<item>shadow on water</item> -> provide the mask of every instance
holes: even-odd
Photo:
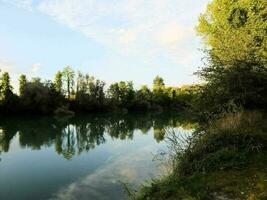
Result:
[[[78,155],[85,151],[89,151],[97,146],[106,142],[106,138],[109,137],[112,139],[125,140],[132,140],[134,137],[134,130],[140,130],[143,134],[147,134],[151,129],[154,135],[154,139],[158,142],[162,141],[164,138],[166,127],[183,127],[183,129],[192,129],[197,124],[192,122],[192,119],[183,117],[184,116],[172,113],[156,114],[148,114],[114,115],[101,114],[97,115],[81,115],[69,118],[67,117],[60,118],[52,117],[41,117],[37,116],[33,117],[28,116],[24,117],[12,117],[0,119],[0,152],[8,152],[10,148],[10,143],[15,136],[18,136],[21,148],[29,148],[33,150],[38,150],[44,147],[49,147],[54,146],[56,153],[62,156],[66,159],[70,159],[76,155]]]

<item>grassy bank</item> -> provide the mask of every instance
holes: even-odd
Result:
[[[266,135],[267,125],[266,115],[255,111],[253,112],[242,112],[234,114],[229,114],[207,125],[203,126],[196,131],[193,136],[188,142],[188,146],[186,149],[178,148],[179,143],[171,145],[175,149],[171,151],[176,153],[171,156],[173,167],[172,172],[167,176],[157,180],[153,180],[150,185],[145,185],[136,193],[132,195],[133,199],[141,200],[156,199],[180,199],[184,200],[195,199],[203,200],[216,199],[248,199],[252,200],[261,199],[267,199],[267,139]]]

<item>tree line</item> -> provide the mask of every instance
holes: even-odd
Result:
[[[104,82],[94,77],[79,71],[76,73],[69,65],[62,70],[56,73],[54,80],[47,80],[43,81],[39,78],[33,78],[29,81],[24,74],[19,77],[19,94],[13,93],[13,88],[10,81],[10,77],[8,72],[3,72],[0,77],[0,109],[1,113],[24,113],[47,114],[71,114],[79,112],[112,112],[117,111],[121,112],[134,111],[147,111],[151,110],[155,111],[170,110],[182,110],[189,109],[197,91],[199,86],[195,85],[179,87],[167,87],[164,82],[163,78],[157,76],[153,81],[153,87],[151,90],[148,86],[144,85],[139,89],[135,89],[132,81],[123,81],[112,83],[108,88]]]

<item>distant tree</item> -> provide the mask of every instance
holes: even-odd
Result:
[[[164,89],[165,85],[163,78],[159,77],[161,76],[156,76],[154,80],[153,81],[153,90],[155,90],[155,91]]]
[[[91,85],[90,90],[90,95],[95,98],[95,100],[101,103],[102,103],[105,97],[104,89],[105,83],[106,82],[101,81],[97,79],[97,80],[94,81],[94,84]]]
[[[31,82],[36,83],[41,83],[41,78],[39,77],[33,77],[31,81]]]
[[[95,77],[88,75],[90,74],[85,74],[85,75],[80,72],[78,72],[76,86],[76,94],[75,98],[77,105],[80,109],[87,110],[101,110],[103,106],[103,104],[105,100],[105,95],[104,88],[105,84],[104,82],[94,78]]]
[[[21,75],[19,79],[19,90],[20,96],[24,93],[27,82],[27,80],[26,75]]]
[[[62,92],[63,83],[63,79],[62,81],[63,75],[61,71],[58,71],[55,76],[54,83],[56,91],[57,91],[61,94],[63,91]]]
[[[169,105],[169,100],[168,91],[166,90],[165,85],[163,78],[156,76],[156,77],[153,81],[153,100],[154,104],[155,104],[166,107],[167,106]]]
[[[86,86],[84,78],[84,76],[79,70],[77,74],[76,85],[76,94],[80,92],[81,93],[86,93]]]
[[[13,94],[12,89],[13,89],[10,83],[10,77],[8,72],[4,72],[1,77],[0,81],[2,82],[0,82],[1,88],[1,99],[3,102],[8,101],[8,100]]]
[[[65,82],[66,85],[67,97],[69,100],[72,92],[73,92],[74,86],[74,81],[75,73],[71,67],[69,66],[68,66],[64,68],[62,72],[63,78]]]
[[[0,100],[2,95],[1,92],[2,94],[2,86],[0,81]],[[1,73],[1,68],[0,70],[0,75]]]
[[[111,84],[108,90],[109,97],[110,97],[116,101],[120,106],[124,106],[126,107],[130,106],[134,99],[135,92],[133,88],[133,84],[130,80],[130,82],[126,82],[122,81],[120,82]]]
[[[146,111],[150,109],[151,108],[152,94],[152,93],[149,88],[145,85],[142,85],[140,89],[136,91],[135,95],[135,99],[134,104],[132,109],[135,110]]]
[[[152,92],[150,90],[147,86],[148,85],[142,85],[140,89],[136,92],[136,97],[137,99],[142,100],[150,101],[152,96]]]
[[[22,110],[26,112],[46,114],[51,114],[59,107],[64,106],[64,98],[57,90],[56,92],[55,84],[51,81],[50,80],[43,82],[37,81],[36,79],[33,81],[27,82],[24,91],[21,96],[21,100]]]

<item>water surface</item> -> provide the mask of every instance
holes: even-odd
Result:
[[[72,118],[34,117],[9,117],[1,118],[0,123],[0,200],[32,200],[60,199],[69,200],[87,200],[126,199],[122,185],[122,181],[132,187],[136,187],[145,180],[151,178],[155,177],[161,173],[158,163],[152,160],[156,154],[166,150],[166,144],[164,139],[166,128],[174,128],[174,130],[182,134],[190,134],[192,130],[191,122],[183,118],[183,117],[171,114],[162,114],[158,115],[145,114],[141,115],[126,115],[122,116],[114,115],[101,115],[79,116]]]

